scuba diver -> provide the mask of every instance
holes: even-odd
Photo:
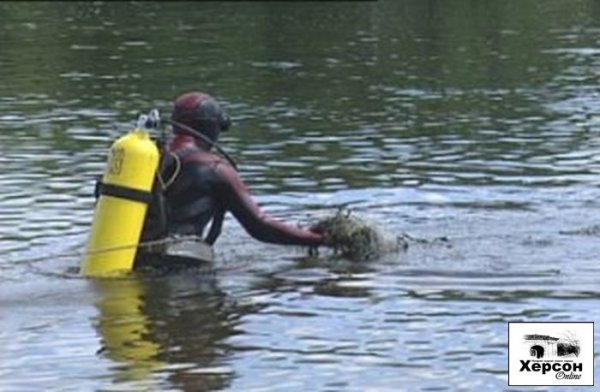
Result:
[[[162,188],[162,192],[154,192],[155,200],[150,205],[142,233],[141,241],[149,241],[176,236],[194,236],[202,239],[204,259],[211,259],[212,246],[220,235],[225,213],[230,212],[249,234],[259,241],[276,244],[308,246],[312,248],[327,244],[327,237],[318,226],[303,229],[289,225],[264,213],[253,199],[247,187],[237,171],[234,162],[224,153],[224,158],[212,151],[214,147],[221,151],[217,143],[220,133],[228,130],[232,121],[216,100],[208,94],[197,92],[188,92],[176,98],[170,122],[173,134],[169,143],[164,147],[158,180],[154,185]],[[136,265],[145,263],[136,259]],[[141,252],[141,261],[146,252]]]

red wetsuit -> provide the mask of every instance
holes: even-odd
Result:
[[[275,219],[262,212],[237,172],[228,162],[210,151],[201,147],[193,136],[183,134],[175,135],[167,150],[178,157],[181,164],[174,182],[166,189],[167,223],[166,234],[192,234],[200,236],[212,245],[219,235],[224,214],[229,210],[251,236],[260,241],[277,244],[316,246],[323,244],[323,238],[321,234],[291,226]],[[166,182],[177,170],[176,160],[171,160],[162,172]],[[144,240],[151,239],[152,235],[147,234],[151,231],[152,219],[146,221]],[[212,220],[211,226],[207,233],[204,232]]]

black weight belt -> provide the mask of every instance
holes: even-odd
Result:
[[[141,202],[149,205],[153,198],[152,193],[148,191],[144,191],[132,188],[119,185],[110,184],[99,182],[99,192],[101,195],[105,195],[129,200]]]

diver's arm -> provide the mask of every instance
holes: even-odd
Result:
[[[234,216],[251,236],[260,241],[277,244],[315,246],[323,244],[323,235],[312,231],[294,227],[273,218],[263,212],[251,196],[249,191],[237,172],[229,165],[225,163],[220,163],[215,167],[215,171],[219,180],[219,192],[226,209],[232,212]]]

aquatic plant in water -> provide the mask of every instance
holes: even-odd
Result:
[[[335,252],[354,261],[361,261],[370,260],[379,257],[384,253],[393,251],[404,250],[408,247],[408,243],[404,237],[391,235],[373,223],[355,215],[348,210],[338,210],[335,215],[322,219],[317,223],[317,227],[328,236]]]

